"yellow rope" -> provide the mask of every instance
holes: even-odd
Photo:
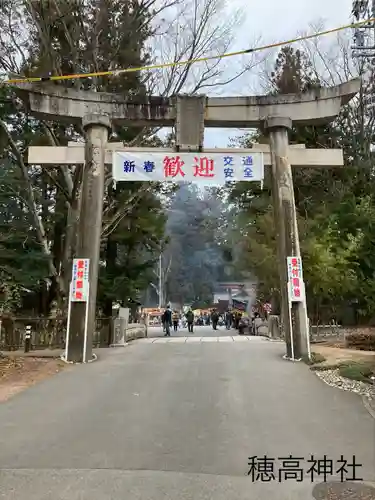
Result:
[[[120,74],[143,71],[148,71],[192,64],[218,59],[222,59],[242,55],[249,54],[266,50],[280,47],[330,34],[339,32],[350,28],[354,28],[362,26],[366,24],[375,22],[375,18],[371,18],[360,22],[349,24],[331,29],[316,33],[278,42],[240,51],[226,53],[219,55],[196,58],[177,62],[173,62],[137,67],[132,67],[124,69],[103,71],[99,72],[59,75],[44,77],[16,78],[5,80],[0,83],[7,84],[14,84],[31,83],[49,81],[57,81],[106,76],[116,76]]]

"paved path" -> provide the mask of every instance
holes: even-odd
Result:
[[[126,347],[104,351],[99,361],[86,365],[68,367],[64,372],[18,395],[0,406],[0,498],[11,500],[107,500],[128,498],[132,500],[250,500],[311,500],[311,481],[253,482],[248,475],[248,456],[286,457],[290,455],[307,459],[311,453],[321,459],[325,454],[332,459],[356,457],[364,466],[359,472],[367,481],[374,481],[375,459],[374,454],[375,424],[357,396],[326,386],[304,365],[282,361],[283,344],[258,341],[158,343],[136,341]],[[306,468],[306,462],[301,459],[301,467]]]
[[[194,336],[186,336],[178,335],[180,336],[162,337],[157,337],[155,338],[151,337],[143,339],[140,339],[141,342],[146,343],[156,343],[160,344],[171,343],[184,343],[207,342],[249,342],[266,341],[263,337],[245,336],[236,335],[228,336],[206,336],[201,334],[197,334]]]
[[[176,333],[171,328],[171,338],[182,337],[187,337],[194,338],[198,336],[211,337],[234,336],[238,336],[237,330],[233,329],[228,330],[223,326],[218,327],[216,331],[210,326],[194,326],[194,330],[193,333],[189,333],[187,328],[179,328]],[[161,327],[152,327],[152,326],[148,328],[148,337],[152,338],[159,337],[163,337],[163,332]]]

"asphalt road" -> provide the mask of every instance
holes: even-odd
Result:
[[[149,500],[246,500],[310,500],[312,488],[311,480],[305,474],[303,481],[277,481],[280,465],[275,466],[276,481],[254,481],[248,474],[248,456],[265,456],[269,458],[300,457],[300,467],[306,470],[308,457],[337,460],[342,455],[351,462],[353,454],[362,466],[356,473],[367,481],[375,481],[375,422],[365,409],[358,396],[326,386],[304,364],[287,362],[282,359],[283,345],[253,337],[240,342],[152,342],[151,338],[133,342],[127,347],[104,351],[99,360],[88,365],[75,366],[20,394],[0,406],[0,497],[9,500],[110,500],[114,499]],[[207,332],[203,329],[199,334],[203,338]]]

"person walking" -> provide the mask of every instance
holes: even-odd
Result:
[[[172,314],[169,304],[164,312],[162,318],[164,329],[165,327],[165,332],[164,336],[170,336],[170,331],[172,324]]]
[[[173,328],[176,333],[178,329],[179,318],[179,315],[177,311],[175,310],[172,315]]]
[[[186,314],[186,318],[188,325],[188,331],[189,333],[193,333],[194,318],[194,314],[190,307]]]
[[[213,328],[215,330],[217,330],[217,326],[219,318],[219,316],[216,310],[217,309],[214,309],[211,316]]]
[[[233,320],[232,313],[230,309],[228,309],[225,315],[225,319],[226,329],[231,329]]]
[[[252,327],[253,335],[258,335],[259,333],[259,328],[262,324],[263,322],[261,317],[260,316],[259,312],[255,312],[254,315],[254,317],[252,323]]]

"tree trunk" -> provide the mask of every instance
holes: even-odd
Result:
[[[114,240],[113,234],[110,234],[107,238],[106,246],[105,250],[106,266],[106,270],[109,276],[116,276],[117,247],[117,243]],[[111,292],[108,297],[104,297],[103,311],[106,318],[112,318],[113,296]],[[110,322],[109,329],[109,333],[108,340],[110,346],[113,342],[113,333],[112,322]]]

